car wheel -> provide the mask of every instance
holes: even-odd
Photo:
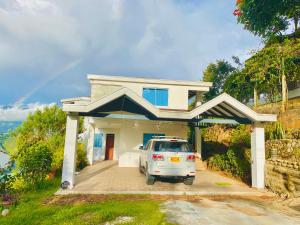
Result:
[[[149,185],[153,185],[155,181],[155,177],[149,174],[148,171],[148,167],[146,167],[146,172],[145,170],[146,176],[146,184]]]
[[[141,160],[139,160],[139,171],[142,175],[144,172],[143,168],[141,164]]]
[[[184,184],[187,185],[192,185],[194,180],[194,178],[190,177],[184,179]]]

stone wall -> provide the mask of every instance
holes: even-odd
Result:
[[[274,103],[270,103],[258,106],[254,109],[256,112],[263,113],[277,114],[278,118],[277,118],[285,128],[294,129],[300,128],[300,97],[297,98],[288,100],[287,111],[285,112],[281,112],[281,102]]]
[[[270,158],[271,156],[270,152],[271,152],[272,149],[276,149],[277,151],[277,158],[282,159],[286,159],[292,161],[300,161],[300,139],[283,139],[281,140],[270,140],[266,141],[265,147],[266,151],[266,158]]]
[[[282,196],[287,197],[300,197],[300,161],[293,161],[278,159],[270,159],[266,161],[265,176],[265,184],[267,188],[276,193]]]

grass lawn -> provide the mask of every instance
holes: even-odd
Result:
[[[138,199],[136,200],[132,199],[128,196],[122,199],[105,198],[101,201],[91,202],[82,201],[85,197],[80,196],[81,201],[67,201],[75,197],[69,196],[62,197],[63,201],[54,201],[53,194],[58,188],[60,180],[56,179],[46,188],[38,191],[25,193],[21,195],[20,202],[16,207],[12,207],[8,216],[4,217],[0,217],[0,224],[10,225],[22,225],[47,224],[51,225],[56,224],[103,224],[107,221],[112,221],[120,216],[130,216],[135,218],[134,222],[125,224],[143,224],[147,225],[168,224],[165,220],[164,214],[159,211],[159,208],[161,201],[157,200]]]

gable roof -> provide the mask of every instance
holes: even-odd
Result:
[[[157,120],[181,120],[185,121],[198,120],[202,117],[212,117],[232,119],[242,123],[259,122],[267,122],[276,121],[276,115],[266,114],[259,114],[229,95],[224,93],[190,111],[183,111],[163,109],[163,110],[156,107],[133,91],[125,87],[105,96],[94,102],[80,102],[76,103],[76,101],[72,104],[68,101],[63,102],[63,111],[79,113],[80,115],[91,116],[95,116],[103,117],[110,114],[110,112],[117,111],[124,111],[132,113],[144,115],[150,119]]]

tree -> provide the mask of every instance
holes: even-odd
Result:
[[[261,50],[255,53],[251,58],[247,60],[245,64],[245,69],[242,71],[249,76],[249,81],[253,84],[254,88],[258,92],[264,94],[264,96],[272,102],[277,101],[281,92],[282,104],[282,109],[284,112],[288,98],[287,93],[287,81],[300,80],[300,66],[298,61],[300,53],[300,40],[298,39],[290,40],[286,39],[283,43],[276,43],[269,45],[265,47]]]
[[[47,144],[47,146],[50,150],[52,152],[53,158],[51,166],[53,171],[61,168],[63,160],[64,144],[65,133],[66,125],[66,114],[55,104],[54,106],[35,111],[34,113],[29,115],[27,119],[12,133],[16,140],[16,152],[9,153],[13,156],[12,157],[17,159],[25,155],[30,147],[41,141]],[[79,125],[79,132],[82,132],[83,128],[83,122],[81,118]]]
[[[253,90],[253,86],[249,81],[249,79],[247,75],[241,70],[236,70],[228,76],[228,77],[224,83],[224,91],[235,98],[244,103],[247,103],[253,96],[252,97]]]
[[[238,22],[244,24],[245,29],[246,29],[257,35],[261,36],[262,38],[269,39],[274,36],[282,35],[289,27],[291,21],[293,21],[294,26],[294,30],[297,32],[300,15],[300,0],[237,0],[237,7],[239,8],[234,11],[234,15],[238,16]]]
[[[222,93],[224,84],[226,80],[233,71],[235,71],[235,67],[234,67],[228,62],[224,60],[217,60],[217,62],[215,63],[210,63],[207,67],[203,73],[203,81],[209,82],[213,82],[213,86],[210,89],[204,96],[205,100],[209,100]]]

